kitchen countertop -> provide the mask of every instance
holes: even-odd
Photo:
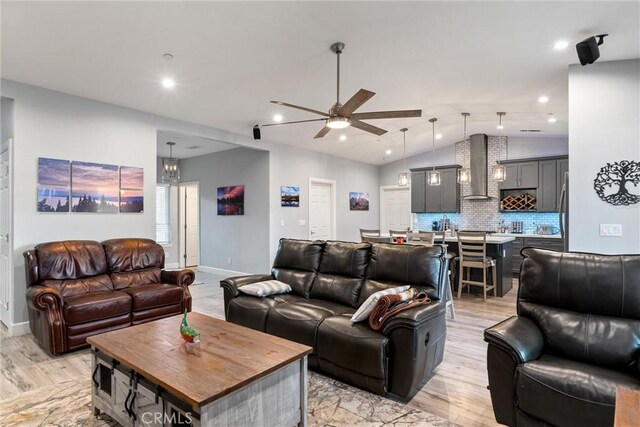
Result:
[[[515,239],[514,235],[509,235],[505,233],[497,233],[488,235],[487,234],[486,241],[487,244],[501,244],[509,242],[516,240]],[[445,238],[445,242],[457,242],[458,240],[457,236],[453,236],[447,235]]]
[[[562,238],[560,234],[550,235],[546,235],[530,233],[493,233],[495,234],[491,234],[491,236],[501,236],[520,237],[541,238],[561,239]]]

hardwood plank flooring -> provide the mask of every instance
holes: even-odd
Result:
[[[514,288],[502,298],[491,297],[485,302],[478,296],[463,293],[462,298],[454,300],[456,319],[452,320],[447,316],[447,339],[443,364],[439,366],[437,374],[406,404],[465,426],[496,426],[490,400],[486,367],[486,344],[483,340],[483,330],[515,314],[517,284],[514,280]],[[90,351],[85,350],[53,358],[46,355],[37,345],[31,335],[9,337],[5,329],[0,328],[0,401],[18,397],[24,393],[33,393],[39,390],[49,390],[57,384],[65,384],[69,381],[86,381],[90,372]],[[223,319],[223,294],[217,283],[224,277],[199,272],[197,282],[204,282],[191,288],[194,310]]]

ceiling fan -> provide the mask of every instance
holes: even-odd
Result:
[[[376,94],[366,89],[361,89],[344,104],[340,104],[340,56],[345,46],[343,42],[335,42],[330,47],[331,51],[337,55],[337,102],[329,109],[328,113],[321,111],[292,104],[280,101],[271,101],[272,103],[313,113],[325,117],[320,119],[301,120],[281,123],[266,124],[262,127],[299,123],[319,121],[325,121],[325,126],[316,134],[314,138],[322,138],[333,129],[342,129],[351,126],[370,133],[380,136],[388,131],[363,122],[360,120],[417,117],[421,117],[422,110],[402,110],[369,112],[355,113],[355,111]]]

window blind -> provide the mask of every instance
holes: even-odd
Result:
[[[156,241],[161,244],[167,244],[171,242],[170,211],[170,187],[165,185],[158,185],[156,188]]]

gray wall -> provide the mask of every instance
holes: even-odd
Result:
[[[1,98],[0,111],[1,122],[0,127],[0,142],[3,142],[10,138],[13,138],[14,134],[13,111],[13,99],[3,97]]]
[[[210,267],[250,273],[268,272],[270,268],[269,247],[269,152],[246,148],[239,148],[181,160],[181,182],[199,181],[200,204],[200,266]],[[245,185],[245,214],[240,216],[217,216],[217,187]],[[229,256],[233,262],[228,263]]]
[[[507,147],[507,159],[517,159],[561,155],[568,155],[568,137],[509,137]]]
[[[606,253],[640,253],[640,203],[629,206],[614,206],[601,200],[593,189],[593,182],[599,170],[609,162],[625,160],[640,161],[640,59],[622,61],[600,62],[584,67],[576,65],[569,66],[569,136],[570,212],[570,250]],[[623,236],[619,237],[604,237],[599,234],[601,224],[621,224]],[[628,183],[627,188],[631,193],[640,194],[640,187]]]

